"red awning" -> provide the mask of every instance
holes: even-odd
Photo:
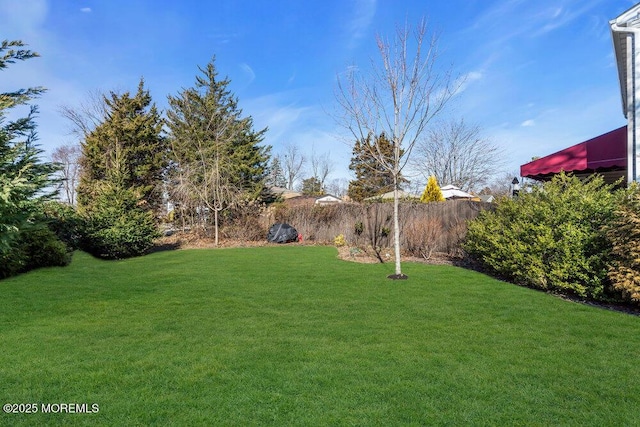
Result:
[[[597,137],[533,161],[521,166],[521,176],[536,179],[543,179],[563,171],[576,173],[595,172],[614,170],[626,170],[627,162],[627,127],[625,126]]]

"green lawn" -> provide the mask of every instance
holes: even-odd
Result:
[[[260,248],[164,252],[125,261],[105,262],[77,252],[70,267],[40,270],[0,282],[0,403],[98,403],[98,414],[0,414],[0,425],[305,425],[640,425],[640,318],[560,300],[546,294],[496,281],[478,273],[448,266],[404,265],[409,281],[388,281],[393,265],[366,265],[338,261],[336,249],[327,247],[281,246]]]

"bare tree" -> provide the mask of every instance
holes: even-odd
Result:
[[[190,119],[182,122],[172,122],[174,126],[174,136],[171,140],[172,151],[176,167],[173,169],[174,181],[170,194],[178,201],[186,206],[195,204],[195,208],[204,211],[199,214],[205,229],[207,212],[213,212],[214,218],[214,237],[215,245],[219,245],[219,217],[222,210],[238,198],[242,191],[236,187],[230,178],[237,172],[235,164],[224,154],[226,146],[230,144],[242,130],[237,124],[237,117],[233,115],[221,117],[216,109],[204,122],[193,123]],[[190,104],[177,104],[178,98],[175,105],[181,105],[183,115],[187,117],[197,116],[201,118],[204,113],[192,109]],[[184,130],[179,136],[175,135],[178,126],[182,126]]]
[[[391,159],[384,155],[376,144],[372,144],[371,156],[394,177],[394,228],[395,274],[389,278],[407,278],[401,272],[399,209],[399,187],[402,171],[411,155],[414,146],[434,117],[440,114],[457,89],[449,71],[441,71],[438,67],[438,39],[436,35],[427,36],[427,23],[423,18],[412,32],[407,25],[396,29],[395,37],[390,41],[378,35],[376,39],[380,56],[377,61],[372,60],[371,72],[367,74],[361,73],[356,67],[352,67],[342,76],[338,76],[337,100],[343,112],[338,121],[359,141],[385,133],[392,141],[394,154]]]
[[[76,203],[76,189],[80,175],[80,163],[81,149],[79,145],[69,143],[58,147],[52,152],[52,161],[59,164],[62,167],[60,171],[62,180],[60,186],[63,191],[64,201],[74,207]]]
[[[482,137],[480,127],[476,125],[469,125],[462,119],[456,120],[455,119],[443,123],[430,130],[426,138],[420,140],[416,145],[414,158],[411,165],[426,179],[433,174],[441,185],[451,184],[468,191],[480,191],[502,165],[504,156],[501,150],[489,140]]]
[[[86,99],[80,103],[76,108],[68,105],[61,105],[57,111],[71,123],[71,133],[77,136],[80,140],[84,140],[98,125],[104,122],[107,116],[108,107],[105,101],[105,94],[97,90],[87,92]]]
[[[492,195],[495,197],[507,197],[512,195],[513,186],[512,182],[514,178],[518,179],[523,186],[524,184],[523,180],[520,176],[520,171],[503,171],[497,174],[494,173],[493,179],[486,184],[478,193],[482,195]]]
[[[314,151],[312,151],[310,162],[312,175],[319,183],[322,190],[325,190],[326,181],[328,176],[333,170],[333,165],[330,158],[330,153],[326,153],[319,155]]]
[[[346,195],[349,183],[349,180],[345,178],[333,178],[327,185],[326,191],[330,194],[341,198]]]
[[[297,145],[291,144],[286,144],[282,164],[284,176],[287,183],[287,187],[289,190],[293,190],[295,183],[302,175],[306,162],[306,158],[300,151]]]

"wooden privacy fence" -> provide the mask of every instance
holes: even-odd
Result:
[[[282,203],[272,207],[263,218],[265,228],[276,222],[285,222],[295,227],[305,240],[320,243],[334,243],[334,239],[340,235],[344,236],[347,245],[357,247],[368,247],[379,250],[390,247],[393,241],[393,205],[389,203],[374,203],[368,204],[343,203],[323,206],[315,205],[288,206]],[[481,210],[490,208],[491,204],[464,200],[442,202],[424,203],[404,202],[400,204],[399,217],[401,228],[401,244],[404,251],[414,256],[429,258],[435,253],[443,253],[453,257],[461,254],[460,244],[465,237],[468,221],[475,218]]]

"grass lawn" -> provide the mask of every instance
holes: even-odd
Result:
[[[0,282],[0,403],[70,403],[99,404],[98,414],[0,414],[0,425],[305,425],[640,425],[640,318],[560,300],[546,294],[496,281],[481,274],[449,266],[404,264],[409,281],[386,280],[394,266],[356,264],[338,260],[334,247],[272,246],[259,248],[163,252],[136,259],[108,263],[77,252],[70,267],[39,270]]]

